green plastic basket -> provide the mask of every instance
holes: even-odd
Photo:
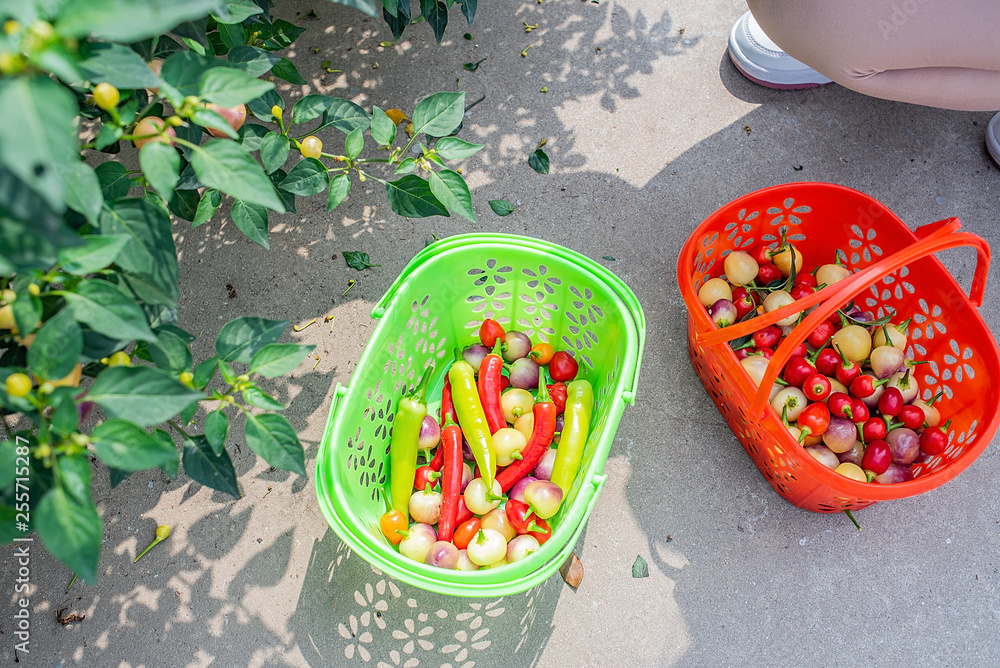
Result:
[[[457,596],[497,596],[522,592],[543,581],[559,568],[574,547],[605,480],[603,469],[625,405],[634,402],[645,335],[645,318],[636,296],[619,278],[590,259],[571,250],[529,237],[468,233],[438,241],[417,254],[371,312],[379,322],[358,363],[348,387],[337,384],[316,465],[316,488],[320,508],[337,535],[367,562],[395,578],[428,591]],[[559,513],[552,519],[553,535],[538,551],[523,560],[501,568],[472,572],[448,571],[417,563],[399,554],[381,535],[377,521],[385,509],[377,490],[387,481],[390,437],[396,402],[433,361],[435,368],[428,395],[430,413],[437,414],[444,377],[457,349],[478,340],[478,328],[486,317],[497,319],[507,329],[520,329],[533,338],[573,352],[580,362],[581,373],[595,388],[594,416],[580,471]]]

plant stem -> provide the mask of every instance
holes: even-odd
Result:
[[[182,428],[173,421],[168,419],[167,423],[177,431],[185,437],[190,438],[190,435]]]
[[[78,576],[75,572],[72,579],[67,587],[67,592],[72,587],[76,580]]]

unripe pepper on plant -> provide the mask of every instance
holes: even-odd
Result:
[[[426,389],[433,369],[433,364],[424,371],[423,376],[415,389],[400,401],[393,424],[393,429],[390,445],[390,473],[391,481],[390,494],[393,508],[408,518],[408,506],[415,476],[419,434],[423,419],[427,412],[426,399]]]

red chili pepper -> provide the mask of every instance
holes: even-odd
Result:
[[[832,387],[829,379],[825,376],[819,373],[815,373],[808,377],[803,384],[802,389],[807,398],[812,401],[822,401],[830,395]]]
[[[903,407],[899,414],[899,418],[907,428],[914,430],[918,429],[924,424],[925,418],[924,412],[920,407],[910,404]]]
[[[782,337],[782,330],[775,325],[771,325],[753,333],[752,337],[755,347],[760,348],[773,348]]]
[[[847,394],[840,392],[834,392],[828,396],[827,405],[832,416],[853,419],[853,413],[852,400]]]
[[[752,294],[742,287],[733,288],[733,302],[737,311],[737,321],[741,320],[748,313],[754,310],[756,307]]]
[[[749,354],[760,355],[769,360],[773,358],[774,352],[771,348],[764,347],[762,348],[756,348],[751,350]]]
[[[780,270],[774,265],[769,263],[767,264],[760,265],[758,271],[757,282],[762,285],[766,285],[777,279],[781,278],[782,275]]]
[[[794,285],[789,294],[795,300],[799,300],[815,292],[815,288],[811,286],[803,284]]]
[[[767,245],[761,245],[752,249],[750,252],[751,258],[752,256],[757,263],[759,267],[767,264],[772,264],[772,260],[770,256],[770,250]]]
[[[841,358],[837,352],[830,348],[822,348],[816,359],[816,367],[819,372],[827,376],[831,376],[835,377],[836,368],[841,362]]]
[[[459,427],[449,416],[446,421],[441,433],[441,439],[439,450],[443,452],[444,465],[441,480],[442,503],[438,525],[438,540],[451,541],[454,531],[458,508],[458,502],[461,497],[461,486],[463,475],[462,433]]]
[[[424,490],[428,484],[432,487],[437,486],[437,480],[442,476],[429,465],[425,465],[417,468],[415,475],[414,488],[418,490]]]
[[[505,493],[522,478],[534,470],[549,448],[554,434],[557,415],[555,403],[551,400],[544,382],[544,375],[540,368],[539,388],[546,388],[539,390],[533,408],[534,424],[531,436],[522,452],[522,459],[513,462],[495,477],[501,484],[501,489]]]
[[[457,418],[452,397],[450,380],[446,373],[442,393],[441,416],[440,425],[441,423],[442,429],[448,420],[457,423]],[[430,468],[435,471],[441,471],[444,460],[444,455],[443,448],[439,446],[435,452],[434,456],[429,464]]]
[[[852,422],[859,424],[866,422],[870,416],[869,410],[864,402],[859,399],[853,399],[851,404],[852,412]]]
[[[836,369],[836,377],[838,381],[847,386],[851,384],[854,379],[861,375],[861,368],[857,362],[847,359],[838,346],[836,349],[841,358],[841,362]]]
[[[479,371],[477,386],[487,423],[492,434],[507,426],[503,413],[500,399],[501,387],[501,373],[504,361],[500,353],[500,340],[497,340],[491,353],[486,356],[482,361]]]
[[[870,443],[876,440],[883,440],[887,437],[888,430],[885,423],[881,418],[876,417],[872,417],[866,421],[862,427],[862,439],[864,443]]]
[[[806,357],[809,353],[808,349],[804,343],[800,343],[794,348],[790,357]]]
[[[948,420],[944,425],[927,429],[921,434],[920,441],[920,449],[923,454],[932,456],[937,455],[944,451],[947,446],[948,442],[947,434],[952,420]]]
[[[808,343],[815,348],[822,348],[832,337],[836,331],[834,324],[827,321],[822,321],[807,338]]]
[[[878,407],[883,416],[896,417],[902,411],[904,404],[902,393],[896,387],[889,387],[880,395],[878,403]],[[923,411],[917,408],[921,413]]]
[[[862,399],[872,396],[878,387],[888,382],[888,378],[877,381],[874,377],[866,375],[860,375],[853,380],[850,384],[850,391],[851,395],[857,398]]]
[[[509,385],[509,377],[507,376],[501,376],[500,382],[500,386],[501,394]]]
[[[801,388],[806,379],[818,371],[816,360],[825,349],[820,349],[808,356],[794,357],[790,359],[782,373],[783,379],[793,386]]]
[[[490,319],[485,319],[480,329],[479,334],[481,342],[489,348],[493,348],[498,341],[505,342],[505,332],[503,328],[497,321]]]
[[[887,443],[883,440],[876,440],[869,443],[865,448],[861,464],[863,469],[877,475],[884,473],[892,462],[892,456],[891,451]]]
[[[518,501],[514,499],[508,499],[505,505],[505,512],[512,525],[519,535],[539,531],[546,531],[539,522],[541,521],[534,512],[529,512],[529,507],[526,503]]]
[[[802,285],[809,286],[813,288],[816,288],[818,284],[814,274],[812,272],[798,271],[793,285]]]
[[[552,399],[556,406],[557,415],[564,413],[568,394],[567,386],[562,382],[557,382],[546,386]]]
[[[801,431],[799,438],[800,444],[808,435],[822,435],[828,427],[830,422],[830,413],[826,404],[817,402],[809,405],[798,416],[797,424]]]
[[[460,549],[466,549],[471,540],[477,535],[481,527],[481,522],[479,518],[472,518],[465,521],[455,529],[452,539],[453,544]]]

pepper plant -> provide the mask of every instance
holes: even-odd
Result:
[[[0,421],[0,544],[35,529],[48,550],[87,581],[94,583],[104,527],[91,492],[93,471],[107,471],[112,488],[135,471],[157,467],[176,480],[180,465],[190,479],[238,497],[241,492],[226,444],[232,416],[243,414],[246,444],[273,467],[305,475],[304,451],[293,426],[277,412],[286,407],[256,384],[259,377],[277,377],[297,367],[313,346],[277,342],[289,323],[248,316],[224,324],[215,341],[215,355],[196,364],[189,347],[195,337],[177,325],[179,288],[174,225],[209,223],[225,201],[235,225],[251,240],[267,248],[269,215],[295,210],[296,199],[326,192],[329,210],[344,202],[353,179],[380,181],[393,211],[408,217],[457,214],[475,220],[469,190],[458,171],[445,168],[445,161],[468,157],[483,147],[456,138],[465,110],[464,93],[438,92],[418,102],[409,117],[401,110],[366,109],[348,100],[309,94],[287,109],[273,80],[305,84],[293,62],[280,55],[304,29],[271,16],[267,0],[0,0],[0,108],[5,109],[0,131]],[[421,14],[440,42],[452,1],[420,0]],[[385,0],[382,13],[397,38],[412,19],[408,0]],[[339,0],[375,15],[373,0]],[[129,169],[121,160],[137,150],[139,169]],[[476,0],[458,3],[471,22]],[[203,401],[208,414],[195,425],[191,421]],[[321,133],[337,150],[323,150]],[[257,120],[246,124],[247,109]]]

